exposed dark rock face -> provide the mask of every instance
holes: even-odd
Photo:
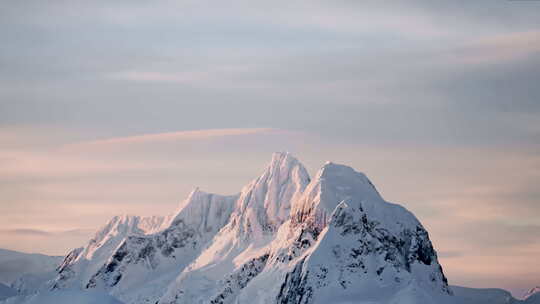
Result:
[[[277,297],[276,302],[280,304],[309,304],[313,294],[313,289],[310,285],[309,287],[307,278],[309,274],[309,272],[304,273],[303,275],[302,268],[306,259],[302,259],[295,267],[292,272],[286,274],[285,279],[280,289],[279,293]]]
[[[429,238],[428,232],[418,223],[414,230],[405,228],[396,235],[392,234],[389,230],[385,229],[381,223],[369,219],[369,215],[365,213],[360,205],[358,209],[349,207],[345,208],[338,208],[335,213],[330,224],[339,231],[340,235],[351,237],[356,239],[356,245],[351,247],[348,252],[340,252],[339,248],[336,249],[336,254],[344,254],[348,255],[348,262],[345,269],[350,272],[358,272],[358,267],[365,273],[367,273],[365,259],[369,256],[381,256],[386,264],[379,267],[375,270],[376,275],[380,276],[387,267],[393,267],[396,272],[404,271],[411,272],[411,266],[415,263],[420,263],[426,265],[431,265],[436,262],[438,266],[431,277],[432,281],[442,280],[442,288],[445,293],[451,294],[446,277],[442,271],[442,267],[437,262],[437,255]],[[395,277],[394,280],[399,281],[400,277]]]
[[[330,286],[340,286],[344,292],[350,289],[354,291],[356,282],[371,280],[391,280],[393,284],[400,284],[402,280],[411,280],[415,275],[413,265],[418,264],[430,266],[422,271],[429,271],[428,279],[433,282],[433,286],[439,286],[442,293],[451,294],[447,281],[438,262],[436,253],[432,245],[427,232],[419,223],[412,229],[406,228],[392,232],[381,223],[375,220],[370,219],[360,204],[356,209],[343,204],[337,207],[328,224],[328,230],[324,236],[315,235],[308,229],[309,233],[301,233],[297,241],[290,247],[289,254],[283,254],[277,259],[285,263],[297,257],[292,253],[296,251],[303,252],[316,244],[329,249],[331,258],[326,260],[321,260],[317,258],[313,261],[312,253],[309,253],[296,263],[292,271],[287,273],[276,300],[279,304],[310,304],[315,296],[317,290]],[[312,238],[306,239],[306,234]],[[315,252],[320,248],[314,248]]]
[[[247,284],[263,270],[269,257],[268,253],[257,258],[255,258],[244,264],[241,268],[230,275],[225,279],[224,283],[224,287],[222,291],[215,297],[211,300],[210,304],[224,304],[228,297],[229,297],[245,287]]]
[[[304,251],[312,246],[316,242],[318,235],[311,230],[307,229],[302,229],[300,233],[285,251],[281,251],[271,258],[281,263],[287,263],[300,256]]]
[[[58,266],[57,271],[60,273],[64,271],[68,266],[74,262],[82,251],[84,249],[81,247],[82,248],[77,248],[69,252],[64,259],[62,263]]]
[[[149,270],[156,269],[159,265],[159,259],[164,258],[175,259],[174,250],[185,248],[195,249],[199,243],[199,234],[195,229],[186,225],[181,221],[177,221],[175,225],[157,234],[144,236],[128,236],[107,262],[89,281],[85,288],[92,288],[97,287],[98,281],[102,281],[106,287],[114,287],[122,278],[125,268],[131,265],[141,264]]]
[[[83,250],[82,246],[81,248],[77,248],[69,252],[64,259],[62,263],[58,266],[56,270],[58,273],[58,277],[52,285],[51,289],[58,289],[64,287],[62,283],[67,281],[75,275],[74,271],[72,266],[74,262],[79,256]]]
[[[361,214],[361,221],[355,221],[352,215],[346,212],[339,212],[331,223],[333,227],[340,229],[341,236],[351,235],[357,239],[358,246],[351,249],[350,256],[356,258],[372,254],[383,254],[385,260],[395,267],[404,269],[410,272],[410,265],[415,262],[419,262],[428,265],[437,258],[436,254],[429,239],[427,232],[421,227],[417,226],[415,232],[405,229],[397,236],[391,234],[376,221],[370,221],[365,213]]]

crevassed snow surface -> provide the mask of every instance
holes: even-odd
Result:
[[[105,292],[128,304],[230,303],[243,304],[261,303],[270,304],[376,303],[393,304],[426,303],[521,303],[501,291],[469,289],[449,286],[427,232],[415,216],[402,206],[385,201],[365,175],[345,165],[326,163],[311,180],[304,166],[288,153],[276,153],[260,176],[244,187],[238,195],[225,196],[209,193],[196,189],[180,205],[176,213],[166,218],[116,217],[102,229],[85,247],[73,250],[58,269],[58,275],[49,285],[55,290],[61,290],[57,297],[78,290]],[[533,304],[538,293],[525,300]],[[43,297],[55,297],[55,293],[44,293]]]

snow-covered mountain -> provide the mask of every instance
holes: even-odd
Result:
[[[310,180],[306,169],[293,157],[287,153],[275,153],[270,163],[260,177],[256,179],[243,188],[235,205],[235,209],[228,224],[218,233],[212,242],[188,268],[184,270],[168,288],[167,292],[160,303],[183,303],[210,302],[215,297],[225,296],[230,297],[238,291],[237,285],[243,285],[263,267],[268,256],[267,247],[274,239],[277,231],[287,219],[293,201],[300,197]]]
[[[538,287],[533,288],[526,293],[523,299],[516,299],[506,290],[494,288],[471,288],[455,286],[450,286],[458,300],[454,303],[461,304],[540,304],[540,288]]]
[[[104,292],[92,291],[68,290],[54,290],[52,291],[41,291],[40,293],[25,295],[20,295],[8,298],[0,303],[5,304],[125,304],[112,296]]]
[[[492,288],[471,288],[455,286],[451,286],[451,288],[454,293],[460,300],[458,303],[463,304],[517,304],[522,302],[512,297],[510,292],[502,289]]]
[[[237,195],[225,196],[208,193],[195,189],[180,205],[177,212],[166,218],[116,217],[103,227],[87,245],[68,254],[57,270],[57,276],[45,285],[53,291],[39,293],[49,297],[67,292],[109,294],[127,304],[231,303],[240,304],[262,303],[271,304],[363,303],[405,304],[412,303],[472,304],[493,303],[516,303],[539,304],[538,293],[532,292],[528,299],[519,302],[504,291],[449,287],[428,233],[416,217],[402,206],[385,201],[368,178],[350,167],[327,162],[312,180],[303,165],[289,153],[275,153],[262,174],[247,185]]]
[[[39,276],[45,273],[54,272],[54,269],[58,266],[62,259],[60,256],[51,256],[40,254],[32,254],[26,253],[3,249],[0,249],[0,283],[4,283],[5,285],[9,285],[16,279],[23,275],[35,275]]]
[[[2,286],[9,286],[9,290],[3,287],[2,295],[6,298],[14,292],[17,294],[26,294],[33,293],[40,289],[48,281],[54,278],[57,274],[56,269],[63,258],[59,256],[49,256],[41,254],[30,254],[8,250],[0,249],[0,283],[4,283]]]
[[[415,304],[434,297],[450,297],[451,293],[427,233],[415,217],[402,207],[385,202],[365,175],[361,174],[346,166],[327,163],[307,186],[308,178],[303,179],[304,191],[293,196],[293,201],[283,203],[291,205],[289,218],[279,228],[277,232],[266,237],[250,240],[242,246],[236,245],[241,241],[232,233],[237,222],[233,222],[219,233],[214,242],[191,266],[182,273],[159,303],[346,303],[352,300],[387,301],[395,296],[411,299]]]
[[[0,283],[0,301],[14,296],[17,295],[17,291],[10,287],[2,283]]]
[[[228,221],[233,209],[233,205],[238,196],[224,196],[202,192],[196,188],[189,196],[180,209],[168,228],[157,233],[146,235],[133,235],[126,237],[122,243],[115,249],[110,257],[102,266],[88,281],[85,287],[89,289],[99,288],[107,290],[112,294],[129,303],[142,303],[155,302],[155,299],[165,292],[166,287],[198,256],[206,245],[213,237]]]
[[[143,235],[157,231],[163,228],[163,226],[167,219],[163,217],[144,217],[124,215],[113,217],[107,224],[97,231],[95,235],[88,243],[85,247],[77,248],[71,251],[64,259],[58,268],[58,275],[52,284],[53,289],[77,287],[84,287],[84,285],[104,264],[111,256],[114,251],[124,240],[127,236],[136,235]]]

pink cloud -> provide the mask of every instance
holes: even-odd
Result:
[[[236,129],[216,129],[198,130],[148,134],[133,136],[112,138],[108,139],[87,142],[71,145],[73,147],[81,147],[81,145],[98,145],[121,144],[135,144],[140,143],[163,142],[172,141],[191,140],[206,139],[219,137],[248,135],[269,133],[272,132],[278,132],[278,130],[269,128],[238,128]]]

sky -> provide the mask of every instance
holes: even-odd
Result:
[[[540,283],[540,137],[540,1],[395,1],[390,4],[379,1],[142,1],[23,0],[0,3],[0,248],[59,255],[84,244],[100,226],[116,214],[159,215],[170,214],[195,186],[214,193],[233,194],[261,173],[274,151],[290,151],[314,174],[326,160],[347,164],[367,174],[387,200],[405,205],[426,226],[451,284],[479,287],[503,287],[518,295]]]

